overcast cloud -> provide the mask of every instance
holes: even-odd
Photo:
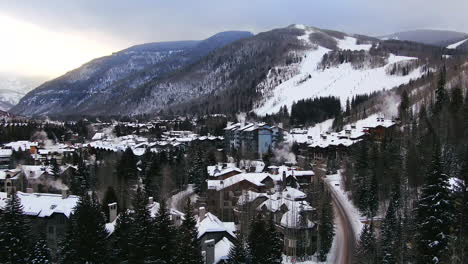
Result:
[[[394,0],[390,1],[378,0],[244,0],[231,1],[217,0],[125,0],[34,0],[12,1],[0,0],[0,15],[26,22],[59,34],[76,34],[107,46],[111,50],[115,51],[134,44],[155,41],[194,39],[202,39],[220,31],[231,30],[246,30],[256,33],[297,23],[354,33],[370,35],[381,35],[398,31],[423,28],[446,29],[468,32],[468,0]]]

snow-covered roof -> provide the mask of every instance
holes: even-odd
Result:
[[[230,167],[232,168],[227,168],[219,170],[216,170],[216,169],[213,171],[209,169],[208,168],[209,174],[210,176],[215,177],[219,177],[228,173],[235,172],[242,173],[241,169],[235,168]]]
[[[314,223],[308,219],[303,220],[301,217],[300,210],[290,210],[285,213],[282,217],[280,222],[283,227],[296,229],[297,228],[310,228],[314,227]],[[304,221],[304,223],[300,222]]]
[[[38,178],[42,175],[47,172],[47,173],[52,174],[51,170],[49,167],[45,167],[41,165],[21,165],[21,169],[24,175],[29,179],[36,179]]]
[[[92,138],[92,140],[100,140],[104,138],[105,136],[105,134],[103,133],[98,132],[97,134],[96,132]]]
[[[66,198],[62,198],[62,194],[36,193],[29,193],[17,192],[17,195],[23,207],[23,212],[25,215],[41,217],[49,217],[55,213],[64,214],[67,218],[73,213],[74,209],[78,203],[79,197],[74,195],[70,195]],[[0,208],[4,208],[6,204],[6,193],[1,193],[0,198]]]
[[[208,189],[213,189],[218,190],[218,191],[236,184],[245,180],[257,186],[264,186],[263,181],[269,177],[270,178],[274,180],[272,181],[278,181],[282,178],[281,177],[280,175],[272,175],[268,173],[241,173],[228,178],[224,180],[209,180],[207,181],[208,185]]]
[[[33,146],[37,147],[38,145],[38,143],[37,142],[23,141],[14,141],[16,142],[11,142],[7,144],[5,144],[5,147],[7,147],[11,148],[16,151],[23,150],[21,151],[27,150],[31,148],[31,146]]]
[[[233,244],[228,238],[225,237],[216,243],[215,248],[215,255],[214,264],[216,264],[223,260],[227,260],[231,247],[233,247]]]
[[[202,237],[205,233],[216,232],[226,232],[235,238],[237,236],[234,234],[235,228],[233,231],[232,228],[232,224],[230,223],[226,226],[224,222],[223,222],[217,217],[211,213],[207,212],[204,217],[200,222],[200,217],[197,217],[197,222],[196,226],[198,230],[198,238]]]
[[[293,200],[304,199],[307,197],[305,193],[297,189],[290,187],[286,187],[283,191],[282,193],[284,198]]]

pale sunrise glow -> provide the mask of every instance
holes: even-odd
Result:
[[[87,36],[83,33],[72,32],[62,33],[54,32],[53,29],[39,27],[30,23],[17,20],[0,14],[0,34],[3,38],[0,42],[0,72],[9,72],[56,77],[78,67],[83,64],[97,57],[108,55],[117,50],[106,43],[101,43]]]

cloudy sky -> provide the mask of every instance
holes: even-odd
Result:
[[[0,72],[7,72],[37,75],[57,76],[77,67],[93,58],[106,55],[135,44],[156,41],[198,39],[202,39],[221,31],[230,30],[248,30],[255,33],[296,23],[369,35],[381,35],[398,31],[423,28],[446,29],[468,32],[468,0],[394,0],[390,1],[378,0],[239,0],[235,1],[215,0],[69,0],[24,0],[18,1],[0,0]]]

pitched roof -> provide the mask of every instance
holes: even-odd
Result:
[[[205,233],[216,232],[226,232],[232,236],[234,239],[236,236],[234,233],[235,230],[232,230],[232,224],[227,224],[227,225],[214,215],[208,212],[207,212],[201,222],[199,217],[197,217],[197,224],[196,226],[198,230],[198,238],[202,237]]]
[[[21,204],[23,207],[23,212],[25,215],[41,217],[49,217],[55,213],[59,213],[64,214],[68,218],[73,212],[79,200],[79,196],[71,195],[64,199],[63,199],[61,194],[37,193],[29,193],[17,192],[17,196],[20,200]],[[0,193],[0,208],[4,208],[7,202],[6,193]]]

